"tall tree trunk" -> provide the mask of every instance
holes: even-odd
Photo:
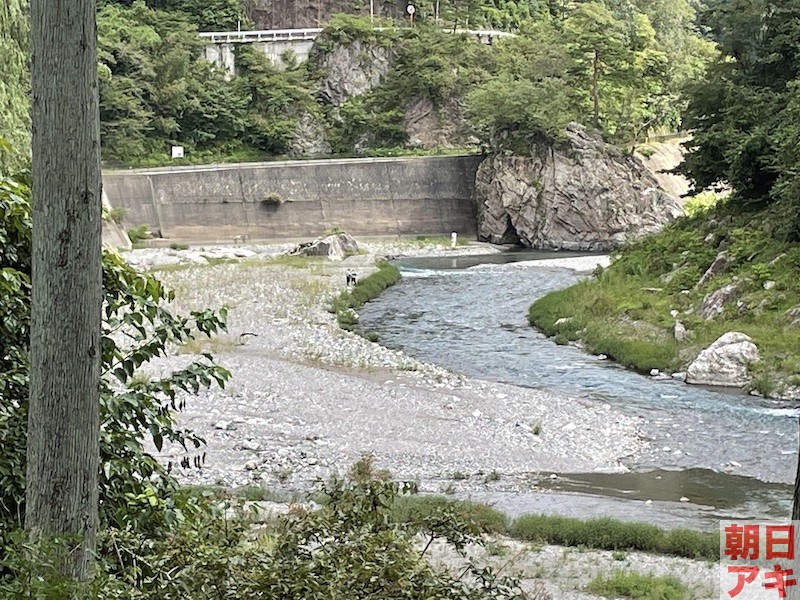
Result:
[[[592,69],[592,87],[593,109],[593,126],[599,130],[600,125],[599,119],[600,113],[600,104],[599,83],[601,63],[599,50],[595,49],[594,51]]]
[[[31,373],[27,455],[26,528],[34,539],[67,539],[70,551],[57,564],[65,576],[81,581],[88,577],[97,531],[100,346],[101,320],[101,186],[96,41],[96,0],[31,0],[33,163],[33,248],[31,325]]]

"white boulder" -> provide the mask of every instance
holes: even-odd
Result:
[[[686,382],[692,384],[709,385],[733,387],[743,387],[749,383],[748,366],[760,360],[758,349],[749,336],[739,332],[727,332],[707,348],[701,352],[688,368],[686,376]]]

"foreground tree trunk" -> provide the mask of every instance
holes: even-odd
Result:
[[[96,69],[96,0],[31,0],[32,82],[33,259],[31,321],[31,372],[28,434],[25,524],[33,539],[67,539],[69,551],[58,562],[58,569],[67,577],[81,581],[88,577],[97,531],[99,403],[101,290],[101,217],[98,91]]]

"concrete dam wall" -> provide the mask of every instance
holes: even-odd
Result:
[[[333,227],[339,227],[355,235],[446,234],[455,231],[463,235],[474,235],[476,231],[476,205],[473,196],[476,170],[483,156],[448,156],[444,157],[420,157],[294,161],[115,171],[103,171],[104,191],[112,206],[125,208],[125,228],[146,224],[166,238],[178,240],[228,243],[239,236],[264,240],[314,237]]]

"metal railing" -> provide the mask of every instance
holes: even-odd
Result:
[[[292,41],[299,41],[314,40],[322,30],[321,28],[311,28],[307,29],[293,29],[271,30],[247,31],[217,32],[200,32],[199,36],[214,44],[245,43]]]
[[[310,28],[306,29],[290,29],[222,32],[202,32],[198,35],[212,44],[250,43],[265,42],[296,41],[314,40],[321,32],[322,28]],[[471,30],[457,29],[455,33],[475,36],[482,39],[516,36],[509,32],[493,30]],[[446,32],[453,33],[453,29],[442,29]]]

